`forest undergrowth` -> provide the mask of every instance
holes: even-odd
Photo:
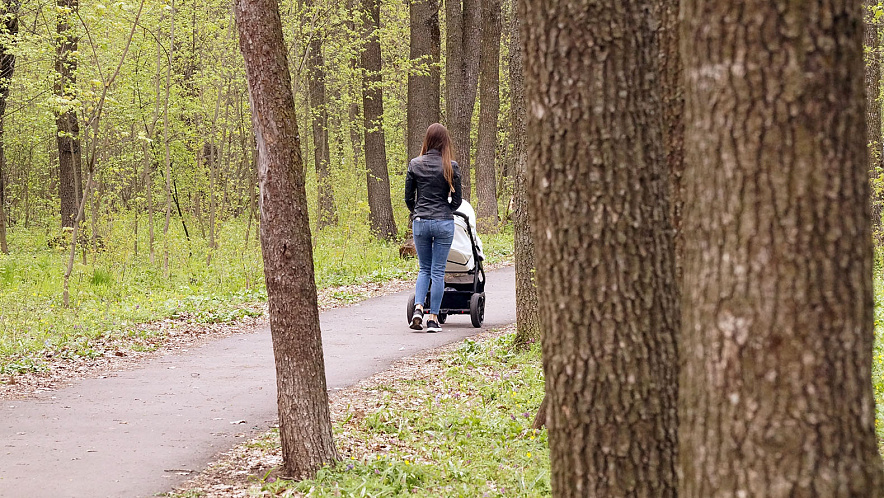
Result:
[[[13,228],[10,233],[11,255],[0,254],[0,374],[38,372],[47,368],[44,360],[49,357],[67,356],[94,357],[105,353],[93,347],[98,340],[137,339],[140,335],[162,333],[141,325],[164,319],[183,319],[196,323],[227,323],[262,314],[266,297],[260,245],[255,234],[255,223],[247,233],[248,220],[234,220],[219,225],[217,249],[210,249],[204,238],[191,236],[190,240],[173,229],[168,241],[169,265],[165,270],[162,228],[157,222],[154,263],[149,260],[146,227],[140,227],[137,255],[131,220],[117,220],[111,236],[101,239],[101,250],[86,252],[86,264],[78,251],[70,284],[70,308],[62,306],[63,276],[69,253],[67,248],[53,246],[46,230]],[[415,277],[417,269],[416,260],[399,258],[398,243],[374,239],[362,225],[328,227],[314,237],[315,278],[318,289]],[[506,228],[501,234],[483,236],[489,263],[512,258],[512,231]]]
[[[295,483],[279,475],[281,456],[278,431],[273,430],[228,452],[199,476],[167,496],[178,498],[262,497],[266,496],[305,497],[363,496],[380,497],[411,496],[455,497],[542,497],[551,495],[548,439],[546,430],[534,430],[531,423],[545,393],[539,343],[524,351],[513,350],[514,325],[501,330],[486,332],[472,339],[399,361],[394,367],[332,397],[331,410],[336,442],[342,459],[338,464],[320,469],[315,478]]]
[[[882,269],[879,265],[875,271],[874,285],[875,297],[875,320],[874,324],[875,336],[872,364],[872,381],[876,407],[875,429],[880,454],[884,457],[884,275],[882,275]]]
[[[438,359],[439,371],[428,377],[419,375],[414,379],[400,379],[389,384],[374,386],[374,408],[366,412],[350,408],[334,426],[343,451],[343,460],[336,466],[320,470],[315,479],[296,483],[283,480],[261,483],[261,495],[326,497],[339,496],[387,496],[538,497],[550,495],[549,454],[546,430],[531,429],[534,415],[543,397],[543,378],[539,344],[522,353],[512,350],[513,334],[479,342],[466,339],[457,349]],[[354,448],[344,441],[358,441]]]

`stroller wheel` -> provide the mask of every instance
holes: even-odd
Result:
[[[407,306],[407,324],[411,324],[414,313],[415,307],[415,296],[416,295],[412,294],[409,299]]]
[[[480,328],[484,320],[485,297],[483,293],[476,293],[471,296],[470,303],[470,314],[472,325],[476,328]]]
[[[448,315],[444,313],[440,313],[438,316],[438,320],[440,324],[444,324],[446,322],[447,318]]]

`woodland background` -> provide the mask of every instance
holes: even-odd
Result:
[[[255,150],[244,69],[229,1],[60,2],[4,2],[2,122],[0,243],[0,368],[10,372],[40,369],[45,354],[95,354],[93,338],[142,334],[134,324],[162,318],[185,316],[204,321],[226,321],[257,312],[254,304],[266,298],[258,232]],[[398,244],[407,238],[408,212],[401,198],[408,158],[417,154],[424,129],[408,149],[408,77],[438,78],[445,63],[445,9],[436,4],[437,22],[426,19],[427,31],[442,48],[435,55],[410,58],[409,3],[400,1],[365,2],[311,1],[283,3],[280,7],[292,70],[319,287],[411,276],[416,263],[399,259]],[[470,154],[476,159],[481,144],[493,179],[482,208],[490,213],[483,227],[491,253],[505,257],[512,252],[511,208],[513,153],[508,83],[513,5],[490,2],[502,35],[496,40],[500,57],[492,61],[499,106],[481,138],[478,102],[472,115]],[[73,253],[70,246],[72,227],[81,200],[83,210]],[[444,99],[437,95],[434,121],[446,122]],[[478,69],[479,52],[474,46],[466,54]],[[443,76],[437,85],[445,95],[446,80]],[[366,6],[378,6],[377,17]]]

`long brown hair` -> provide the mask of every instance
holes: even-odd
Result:
[[[454,156],[453,148],[448,130],[442,124],[434,123],[428,127],[422,147],[421,155],[425,155],[428,150],[436,149],[440,151],[442,156],[443,174],[450,187],[451,191],[454,192],[453,179],[453,173],[452,160]]]

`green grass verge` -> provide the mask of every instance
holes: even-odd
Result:
[[[353,496],[390,497],[407,495],[449,497],[537,497],[550,495],[548,442],[546,430],[536,431],[530,427],[543,395],[543,379],[539,345],[529,351],[516,353],[511,350],[512,334],[481,342],[466,341],[455,351],[441,358],[447,367],[440,377],[398,381],[393,385],[376,387],[384,392],[380,408],[363,416],[349,415],[335,425],[336,438],[367,442],[366,446],[387,447],[385,451],[359,455],[345,455],[338,465],[320,470],[315,479],[299,482],[281,480],[262,484],[261,491],[277,496],[300,493],[313,497]]]
[[[167,318],[181,318],[200,323],[230,322],[260,312],[259,304],[266,299],[262,258],[253,223],[247,242],[245,220],[237,220],[219,224],[216,250],[210,250],[203,238],[192,233],[190,242],[174,227],[168,240],[169,272],[164,271],[164,246],[161,227],[157,225],[154,263],[149,260],[147,231],[142,222],[138,235],[138,254],[135,250],[134,224],[131,219],[116,219],[111,235],[104,238],[104,251],[88,254],[85,265],[78,252],[70,285],[70,308],[64,308],[62,298],[62,279],[68,256],[66,248],[49,248],[47,233],[39,229],[25,230],[14,228],[10,231],[11,255],[0,254],[0,373],[13,374],[46,369],[43,358],[49,355],[97,356],[104,353],[94,349],[95,339],[122,339],[155,333],[137,325]],[[325,228],[314,240],[315,279],[319,288],[413,278],[417,269],[417,261],[399,259],[398,244],[373,239],[365,228],[356,229],[352,226]],[[512,254],[512,231],[508,230],[498,235],[482,236],[490,262],[508,259]]]
[[[872,382],[875,400],[876,410],[875,429],[880,454],[884,457],[884,279],[882,279],[880,271],[875,271],[875,320],[874,324],[875,338],[873,349],[872,370]]]

